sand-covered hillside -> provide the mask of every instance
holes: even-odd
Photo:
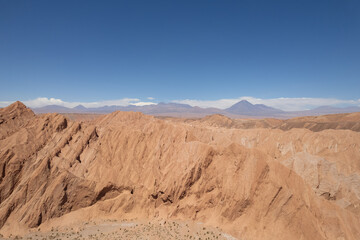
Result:
[[[196,120],[161,119],[135,112],[114,112],[85,122],[73,121],[60,114],[46,114],[36,115],[19,101],[0,110],[0,233],[5,236],[26,234],[28,230],[67,226],[100,219],[140,219],[153,222],[167,220],[200,223],[211,228],[221,228],[225,232],[240,239],[320,239],[353,240],[360,239],[360,114],[334,115],[285,120],[270,119],[260,120],[235,120],[219,115],[215,115]]]

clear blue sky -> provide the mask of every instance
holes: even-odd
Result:
[[[349,99],[360,99],[360,1],[321,0],[297,1],[293,0],[275,1],[210,1],[146,1],[38,1],[0,0],[0,100],[25,100],[40,97],[52,97],[70,101],[95,101],[128,97],[144,99],[150,96],[159,101],[169,101],[175,99],[213,99],[249,96],[264,98],[289,97],[315,97]]]

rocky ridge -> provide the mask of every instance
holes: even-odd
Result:
[[[280,122],[276,119],[262,120],[249,127],[241,127],[234,120],[220,116],[213,116],[194,121],[175,121],[157,118],[134,112],[115,112],[87,122],[74,122],[59,114],[48,114],[36,115],[19,101],[0,111],[0,232],[6,234],[24,231],[28,229],[108,217],[155,219],[176,219],[191,220],[222,228],[234,236],[245,239],[360,239],[360,134],[353,125],[349,126],[343,118],[336,121],[341,127],[323,127],[319,130],[304,126],[297,128],[278,127]],[[356,114],[348,118],[357,125],[360,120]]]

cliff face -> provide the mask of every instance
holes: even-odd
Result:
[[[316,132],[303,128],[292,128],[288,130],[262,128],[244,129],[230,128],[231,120],[219,118],[206,118],[197,122],[187,122],[164,120],[133,112],[115,112],[86,123],[73,122],[58,114],[35,115],[21,103],[16,103],[0,110],[0,223],[1,231],[6,233],[45,225],[51,221],[65,222],[72,218],[83,220],[112,216],[120,218],[131,217],[188,219],[220,227],[237,237],[247,239],[360,239],[360,133],[349,129],[341,130],[326,129]]]

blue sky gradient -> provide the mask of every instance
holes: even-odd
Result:
[[[265,99],[285,97],[290,98],[324,98],[356,100],[360,98],[360,1],[336,1],[332,0],[304,1],[208,1],[41,1],[22,1],[0,0],[0,101],[28,100],[40,97],[50,97],[70,102],[85,102],[127,98],[136,98],[143,102],[149,97],[154,97],[156,102],[187,99],[210,100],[248,96]]]

